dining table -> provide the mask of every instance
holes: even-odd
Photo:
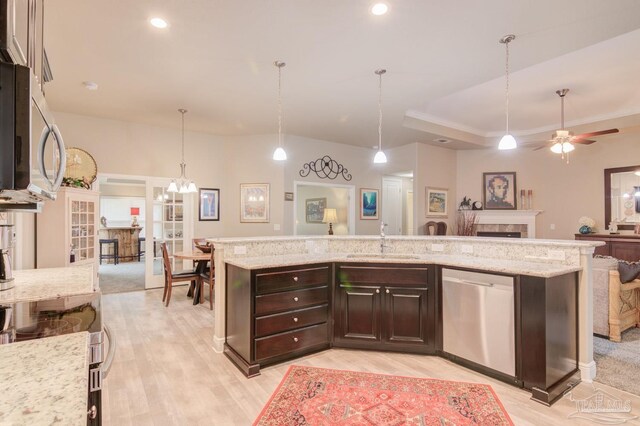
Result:
[[[198,274],[205,273],[208,263],[211,259],[211,253],[206,253],[196,249],[191,251],[179,251],[172,253],[175,259],[191,260],[195,262],[195,272]],[[200,291],[201,287],[196,282],[195,286],[191,285],[187,295],[189,297],[193,296],[193,304],[196,305],[200,302]]]

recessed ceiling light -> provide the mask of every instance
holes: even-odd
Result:
[[[163,29],[168,27],[168,23],[164,19],[156,17],[152,18],[149,21],[152,26]]]
[[[383,3],[377,3],[373,5],[371,9],[371,13],[375,15],[383,15],[388,12],[388,8],[387,4]]]
[[[434,143],[435,142],[442,144],[446,144],[451,142],[451,140],[443,138],[436,138],[438,139],[434,139]]]
[[[82,83],[87,90],[91,90],[94,91],[98,89],[98,84],[92,81],[85,81]]]

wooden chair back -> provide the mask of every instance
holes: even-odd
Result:
[[[442,221],[438,222],[434,221],[429,221],[424,225],[425,229],[425,235],[446,235],[447,229],[447,223]]]
[[[161,249],[163,260],[163,267],[165,274],[165,278],[166,280],[170,280],[172,273],[171,262],[168,253],[167,245],[166,242],[162,242],[161,245]]]

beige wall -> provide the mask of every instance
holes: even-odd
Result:
[[[417,225],[416,234],[424,234],[423,226],[426,222],[431,220],[444,221],[448,223],[448,234],[455,234],[455,223],[458,200],[457,168],[456,167],[457,155],[456,151],[444,148],[422,144],[417,144],[417,171],[414,175],[414,202],[416,206],[416,221]],[[425,202],[426,186],[432,187],[448,189],[448,206],[447,204],[448,216],[445,218],[435,218],[426,216]]]
[[[582,216],[588,216],[596,220],[598,230],[607,230],[604,221],[604,168],[640,165],[640,145],[635,137],[623,133],[619,135],[612,135],[599,138],[597,143],[587,146],[578,146],[574,152],[570,153],[570,163],[566,164],[560,157],[546,149],[535,151],[525,148],[509,151],[485,150],[458,151],[457,167],[457,203],[466,195],[475,200],[481,200],[482,173],[496,171],[515,171],[517,175],[517,189],[533,189],[533,208],[545,211],[539,217],[537,238],[573,239],[579,227],[577,220]],[[550,229],[555,224],[555,230]]]

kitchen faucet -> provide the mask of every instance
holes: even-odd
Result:
[[[380,253],[383,254],[384,254],[384,248],[387,247],[388,247],[385,243],[385,237],[384,228],[388,225],[381,221],[380,226],[380,235],[381,239],[380,242]]]

